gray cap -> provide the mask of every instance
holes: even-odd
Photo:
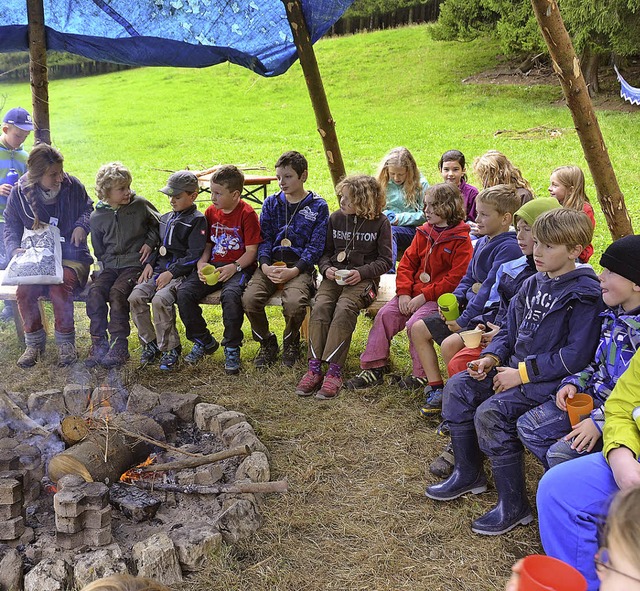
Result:
[[[197,177],[193,172],[186,170],[182,170],[174,173],[170,176],[165,187],[159,190],[170,197],[185,191],[190,193],[199,190],[199,183]]]

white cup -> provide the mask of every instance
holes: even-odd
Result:
[[[350,274],[352,270],[346,269],[335,270],[335,279],[337,284],[342,286],[346,285],[345,280]]]

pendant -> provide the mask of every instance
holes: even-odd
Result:
[[[431,278],[429,274],[425,272],[422,272],[419,276],[420,281],[426,284],[427,283],[429,283]]]
[[[472,290],[474,294],[477,294],[481,288],[482,287],[482,283],[481,282],[477,282],[472,285]]]
[[[342,251],[338,253],[336,257],[336,260],[341,263],[345,261],[347,257],[347,255],[345,251]]]
[[[168,252],[167,249],[163,244],[161,247],[160,245],[159,252],[160,256],[165,256],[167,253]]]
[[[280,243],[281,246],[284,247],[291,247],[292,243],[291,242],[288,238],[283,238]]]

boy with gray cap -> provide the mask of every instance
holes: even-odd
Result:
[[[160,247],[151,256],[129,298],[132,317],[143,346],[140,362],[143,367],[160,357],[160,370],[172,370],[178,362],[181,351],[180,339],[176,326],[175,304],[177,300],[177,290],[184,279],[193,271],[205,248],[207,221],[195,204],[199,189],[198,179],[193,172],[183,170],[172,174],[161,192],[168,196],[172,211],[160,216]],[[149,304],[153,312],[153,323]]]

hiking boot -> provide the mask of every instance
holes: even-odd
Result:
[[[129,360],[130,356],[128,348],[128,342],[126,338],[118,338],[110,346],[109,350],[100,363],[105,368],[113,368],[122,366]]]
[[[435,416],[441,412],[442,408],[443,388],[430,389],[428,385],[425,389],[426,399],[424,405],[421,407],[420,412],[421,416],[426,417]],[[430,391],[426,391],[428,387]]]
[[[383,384],[384,382],[383,375],[388,372],[386,367],[379,367],[381,368],[363,369],[356,377],[352,378],[344,383],[344,387],[347,389],[356,390],[366,389]]]
[[[17,361],[17,365],[22,368],[28,368],[33,367],[36,363],[44,354],[45,349],[42,347],[28,345],[23,353]]]
[[[219,343],[211,337],[211,341],[205,344],[197,340],[194,343],[191,351],[185,356],[184,361],[191,365],[195,365],[206,355],[212,355],[219,347]]]
[[[343,380],[340,376],[332,375],[326,375],[323,380],[321,389],[319,390],[315,396],[315,398],[322,400],[331,399],[336,397],[343,384]]]
[[[442,479],[448,478],[451,474],[453,470],[455,461],[454,458],[453,446],[451,442],[449,442],[443,451],[429,466],[429,472],[434,475]]]
[[[412,391],[415,390],[421,390],[429,385],[428,378],[410,375],[408,376],[393,376],[393,380],[398,387],[402,390]]]
[[[142,353],[140,357],[140,366],[144,367],[148,364],[153,362],[163,354],[159,349],[156,341],[151,341],[144,344]]]
[[[293,367],[300,357],[300,346],[299,335],[296,339],[292,337],[283,342],[283,348],[281,360],[282,364],[287,367]]]
[[[174,369],[177,365],[179,361],[181,351],[181,347],[177,347],[163,353],[161,357],[159,366],[160,370],[169,371]]]
[[[279,350],[276,334],[271,334],[261,342],[259,351],[253,362],[256,368],[265,368],[274,364],[277,360]]]
[[[320,373],[316,373],[308,370],[305,375],[301,379],[296,387],[296,394],[299,396],[310,396],[318,390],[323,381],[323,375]]]
[[[78,358],[77,351],[74,343],[70,342],[63,342],[58,345],[58,349],[59,353],[58,358],[58,367],[65,367],[70,365],[76,362]]]
[[[240,347],[224,347],[225,363],[224,367],[226,375],[238,375],[240,372],[241,363],[240,358]]]
[[[85,367],[92,368],[101,365],[102,361],[109,351],[109,342],[105,339],[92,339],[92,344],[90,348],[89,354],[85,362]]]

